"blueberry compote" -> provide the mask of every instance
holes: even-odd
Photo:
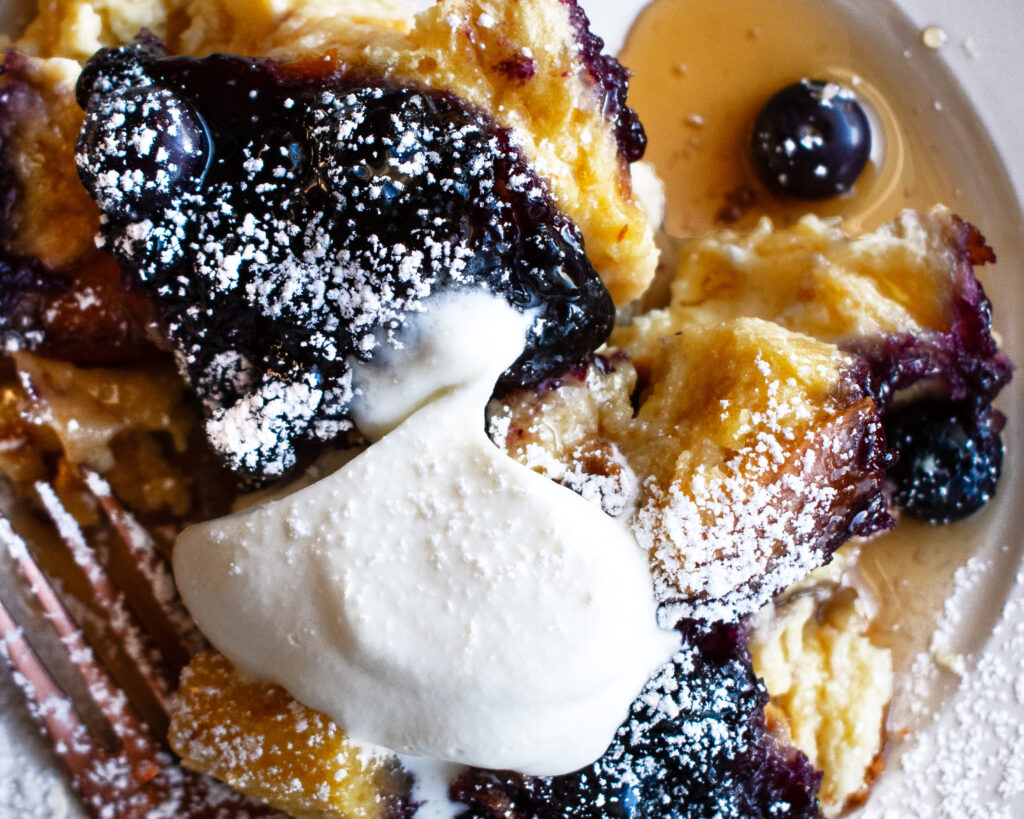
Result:
[[[469,806],[463,816],[478,819],[555,819],[559,817],[602,819],[761,819],[772,817],[801,819],[819,816],[817,793],[821,778],[801,752],[779,745],[767,728],[763,708],[769,698],[751,668],[744,625],[685,622],[680,625],[683,636],[682,650],[645,687],[605,755],[591,766],[573,774],[548,778],[526,777],[514,773],[471,770],[457,778],[451,789],[452,798]]]
[[[620,154],[630,163],[643,159],[647,144],[647,136],[637,113],[626,105],[629,82],[632,73],[615,58],[604,53],[604,41],[591,31],[589,17],[576,0],[561,0],[568,8],[570,22],[577,40],[580,57],[601,93],[601,110],[613,125]]]
[[[87,116],[76,151],[80,178],[104,211],[103,241],[130,277],[156,301],[183,365],[206,410],[212,443],[231,468],[256,479],[279,475],[296,463],[296,446],[331,438],[350,428],[351,361],[368,361],[398,341],[407,314],[430,309],[431,300],[456,288],[485,287],[534,317],[524,353],[501,378],[500,390],[528,385],[574,365],[605,340],[615,315],[610,297],[587,259],[577,227],[554,207],[545,186],[511,145],[509,134],[450,94],[388,84],[377,77],[342,71],[329,60],[288,64],[218,54],[201,60],[165,56],[157,43],[144,42],[99,53],[85,66],[76,91]]]
[[[1010,380],[1015,367],[992,336],[991,305],[973,269],[995,261],[995,255],[977,228],[956,218],[951,225],[951,247],[957,267],[948,298],[949,325],[946,331],[870,337],[850,346],[850,350],[865,361],[865,387],[883,414],[886,437],[896,458],[886,477],[892,503],[910,516],[933,523],[944,523],[964,518],[981,508],[994,496],[1001,471],[1003,447],[1000,435],[1006,419],[991,403]],[[910,387],[917,387],[917,399],[905,400]],[[904,401],[893,401],[903,391]]]

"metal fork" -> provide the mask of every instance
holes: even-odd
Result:
[[[0,516],[0,552],[8,580],[0,604],[0,649],[28,700],[30,711],[52,742],[88,815],[97,819],[132,819],[144,817],[217,817],[280,816],[275,810],[252,802],[210,778],[183,768],[165,746],[172,694],[179,673],[193,653],[205,645],[176,597],[169,569],[151,536],[118,501],[105,480],[97,473],[83,469],[75,475],[85,497],[94,501],[101,523],[86,535],[49,482],[36,482],[29,502],[14,504],[9,517]],[[65,569],[49,578],[40,565]]]

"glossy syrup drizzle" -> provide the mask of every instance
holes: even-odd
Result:
[[[667,185],[666,230],[682,238],[725,226],[748,229],[764,214],[780,226],[788,225],[810,210],[822,216],[842,216],[853,231],[870,230],[890,220],[903,207],[925,209],[939,202],[956,202],[959,191],[940,159],[931,123],[936,111],[934,99],[905,102],[898,71],[884,70],[836,4],[809,0],[655,0],[635,22],[620,59],[634,71],[629,102],[639,113],[650,135],[647,156]],[[757,178],[748,158],[751,123],[764,103],[781,87],[804,78],[831,80],[853,89],[872,119],[874,146],[870,162],[850,194],[820,203],[781,199],[770,194]]]

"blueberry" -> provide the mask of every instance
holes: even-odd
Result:
[[[885,422],[886,436],[897,460],[888,473],[888,480],[894,485],[892,501],[911,517],[932,523],[944,523],[965,518],[982,508],[995,494],[1002,466],[1003,448],[1000,433],[1004,420],[1002,415],[989,406],[962,405],[943,399],[931,399],[916,402],[891,412]]]
[[[471,769],[454,780],[451,797],[470,806],[463,816],[478,819],[763,819],[819,819],[817,792],[822,778],[801,752],[780,745],[768,729],[763,710],[769,696],[754,674],[746,646],[746,627],[734,624],[708,625],[684,621],[682,647],[672,661],[655,674],[636,701],[603,758],[578,772],[556,777],[532,777]]]
[[[449,216],[461,211],[470,198],[492,193],[495,182],[494,163],[478,161],[490,153],[489,134],[476,123],[466,121],[447,99],[432,97],[409,88],[356,88],[325,105],[324,120],[312,130],[317,164],[334,194],[362,198],[366,207],[375,209],[382,217],[394,204],[407,208],[416,221],[411,225],[394,225],[382,218],[379,226],[404,230],[426,224],[438,216]]]
[[[771,98],[758,115],[754,123],[751,146],[754,167],[765,184],[775,193],[802,199],[826,199],[849,191],[867,163],[871,149],[871,132],[867,117],[851,91],[835,83],[806,79],[785,87]]]
[[[637,113],[626,104],[632,72],[611,56],[604,53],[605,42],[590,30],[590,21],[582,6],[575,0],[564,0],[563,4],[567,7],[571,27],[577,41],[577,52],[601,96],[600,109],[607,120],[613,125],[620,155],[629,163],[643,159],[647,144],[647,137]]]
[[[189,103],[166,89],[148,85],[141,87],[121,89],[96,97],[96,104],[90,107],[76,149],[76,161],[82,182],[103,210],[126,221],[136,221],[167,207],[184,192],[199,187],[210,159],[209,137],[202,119]]]
[[[95,93],[106,94],[120,87],[149,85],[152,81],[145,73],[144,63],[162,53],[159,41],[154,38],[141,35],[135,43],[117,48],[101,49],[83,67],[76,83],[76,101],[83,110],[87,108],[91,96]]]
[[[336,437],[350,428],[351,360],[369,361],[400,338],[407,314],[430,310],[433,300],[457,289],[487,289],[533,319],[523,354],[501,377],[500,389],[527,386],[577,365],[605,340],[615,319],[612,299],[586,257],[578,228],[555,207],[544,183],[526,163],[507,132],[451,94],[370,82],[366,76],[316,75],[273,61],[218,55],[200,60],[163,56],[149,43],[97,54],[79,91],[88,111],[78,150],[81,178],[108,218],[102,228],[106,245],[128,275],[154,302],[205,412],[210,440],[229,468],[257,480],[277,476],[297,462],[302,447]],[[278,412],[289,403],[304,411]]]

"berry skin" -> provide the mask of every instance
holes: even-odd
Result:
[[[148,86],[119,90],[97,97],[96,104],[90,107],[76,151],[76,161],[83,184],[104,211],[125,220],[137,220],[169,206],[185,193],[199,188],[210,160],[210,139],[203,120],[189,103],[163,87]]]
[[[613,57],[603,53],[605,42],[592,32],[587,14],[577,0],[561,0],[568,10],[570,23],[576,38],[578,53],[597,89],[601,95],[600,108],[609,122],[613,125],[620,155],[629,163],[643,159],[647,144],[647,136],[636,112],[627,106],[628,87],[632,72]]]
[[[995,494],[1002,466],[1003,449],[1000,433],[1004,418],[989,405],[980,409],[943,400],[924,400],[893,411],[886,419],[885,425],[888,442],[898,459],[887,475],[893,485],[893,504],[902,507],[907,515],[931,523],[945,523],[965,518],[982,508]]]
[[[519,774],[470,769],[452,783],[451,798],[469,805],[463,819],[765,819],[820,819],[817,796],[821,776],[798,750],[781,746],[767,727],[763,710],[768,698],[761,681],[755,678],[746,646],[747,627],[734,624],[707,625],[685,620],[678,625],[683,635],[681,651],[648,682],[604,756],[592,765],[571,774],[553,777],[525,777]]]
[[[83,66],[76,83],[75,94],[77,103],[83,110],[87,110],[92,94],[107,94],[119,88],[139,87],[151,84],[153,80],[146,74],[144,63],[160,56],[164,51],[159,39],[144,31],[139,36],[134,44],[128,47],[102,50],[102,60],[91,59]]]
[[[615,318],[611,297],[586,257],[577,227],[554,206],[545,186],[512,145],[509,134],[450,94],[391,85],[363,76],[351,77],[322,62],[295,65],[216,54],[202,60],[164,56],[152,42],[98,52],[87,65],[77,91],[88,112],[77,153],[81,179],[105,213],[102,241],[134,284],[152,300],[207,416],[206,432],[224,463],[244,477],[260,480],[279,476],[297,463],[301,448],[351,430],[352,360],[369,361],[401,340],[406,316],[430,309],[435,299],[459,289],[487,289],[533,319],[523,353],[499,380],[499,391],[530,385],[575,366],[606,340]]]
[[[800,199],[815,200],[830,198],[849,191],[867,163],[871,149],[871,131],[867,116],[850,91],[834,83],[807,79],[784,88],[769,100],[755,120],[751,144],[754,168],[767,186],[775,193]]]

